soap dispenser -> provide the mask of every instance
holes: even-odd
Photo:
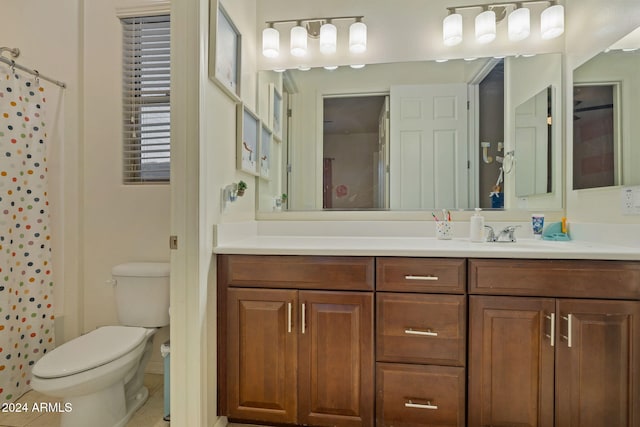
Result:
[[[471,217],[470,222],[470,242],[484,242],[484,218],[480,214],[481,208],[475,208],[475,214]]]

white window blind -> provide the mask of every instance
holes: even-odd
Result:
[[[170,15],[121,18],[123,29],[123,182],[126,184],[152,182],[168,182],[170,173]]]

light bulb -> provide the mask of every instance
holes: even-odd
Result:
[[[443,43],[447,46],[454,46],[462,42],[463,36],[463,28],[462,15],[458,14],[451,14],[444,18],[443,23]]]
[[[508,19],[508,38],[512,41],[518,41],[526,39],[530,34],[530,10],[527,8],[518,8],[509,14]]]
[[[486,10],[476,16],[475,21],[475,33],[476,39],[478,43],[483,44],[489,43],[496,38],[496,17],[495,12],[490,10]]]
[[[366,51],[367,45],[367,27],[363,22],[357,21],[350,25],[349,34],[349,49],[351,53],[362,53]]]
[[[323,54],[332,54],[336,52],[337,44],[337,30],[336,26],[330,23],[326,23],[320,27],[320,52]]]
[[[307,32],[305,28],[298,24],[291,29],[290,46],[290,50],[292,55],[298,57],[304,56],[307,51]]]
[[[541,15],[541,37],[544,39],[552,39],[564,34],[564,7],[561,5],[554,5],[544,10]]]
[[[276,29],[272,27],[268,27],[263,30],[262,36],[263,50],[263,54],[265,57],[274,58],[279,55],[279,33]]]

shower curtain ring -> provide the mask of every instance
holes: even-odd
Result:
[[[35,81],[38,85],[39,84],[39,80],[40,76],[39,71],[34,69]]]
[[[11,70],[14,75],[15,73],[15,66],[16,64],[14,60],[11,60]]]

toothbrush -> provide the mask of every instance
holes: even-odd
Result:
[[[439,221],[435,214],[432,212],[432,215],[435,221],[437,222]]]

